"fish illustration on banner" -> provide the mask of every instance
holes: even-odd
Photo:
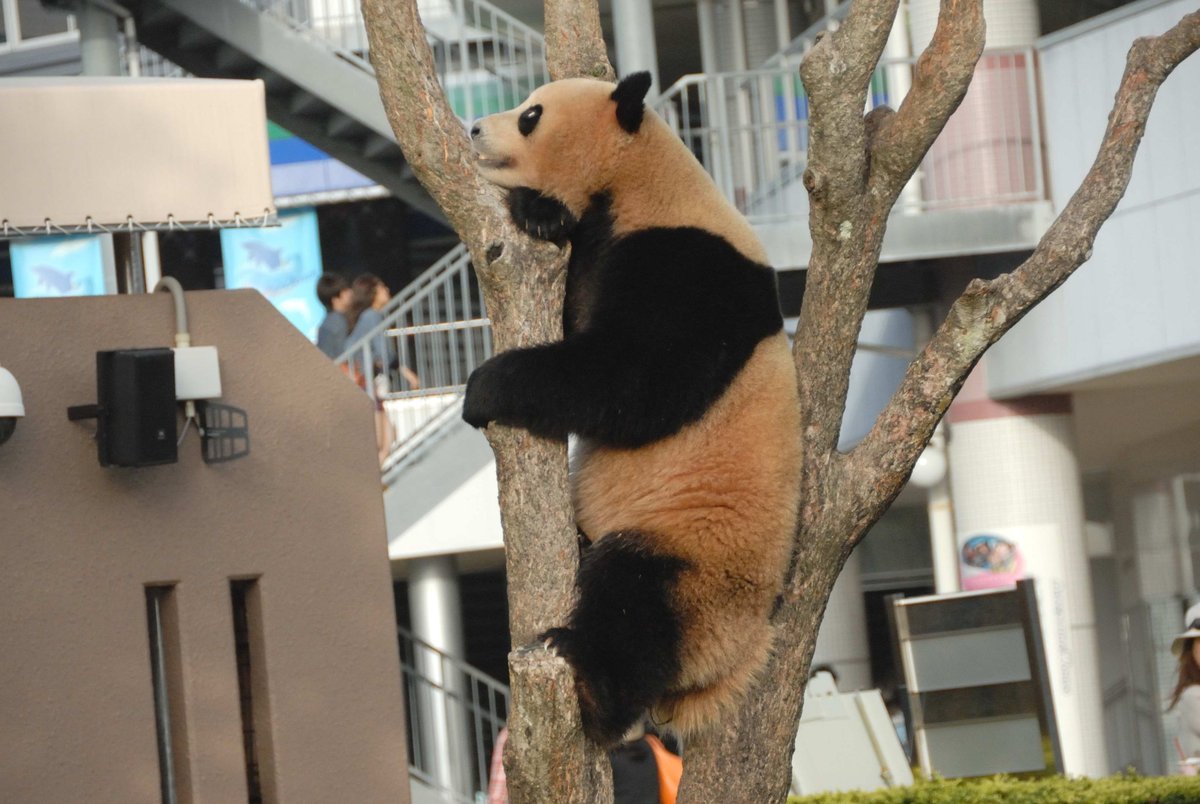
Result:
[[[221,236],[226,288],[252,288],[258,290],[295,326],[311,340],[315,340],[317,330],[325,312],[316,296],[316,282],[323,270],[316,213],[313,208],[278,213],[280,225],[276,227],[222,229]]]
[[[104,236],[99,234],[40,237],[14,241],[11,248],[14,295],[19,298],[101,295],[116,290],[110,284],[106,265]]]

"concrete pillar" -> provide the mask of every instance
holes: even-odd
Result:
[[[651,97],[659,92],[658,65],[652,5],[645,0],[612,0],[613,37],[616,51],[617,69],[620,76],[647,69],[652,76]]]
[[[458,575],[453,556],[446,555],[414,559],[409,562],[408,593],[412,627],[415,636],[442,651],[461,660],[465,655]]]
[[[728,68],[733,71],[744,71],[749,69],[746,42],[744,10],[742,0],[728,0],[728,29],[727,34],[730,39],[730,53],[731,63]]]
[[[986,359],[972,374],[948,414],[951,476],[961,582],[964,591],[1007,586],[1022,577],[1034,577],[1066,773],[1074,775],[1103,776],[1107,766],[1096,642],[1096,629],[1082,507],[1082,486],[1075,452],[1070,397],[1062,395],[1040,396],[997,402],[986,396]],[[977,551],[975,561],[964,557],[963,548],[971,539],[989,540],[989,556]],[[1004,550],[1004,559],[996,559],[996,544]]]
[[[720,68],[716,35],[716,26],[714,0],[697,0],[697,10],[701,64],[702,72],[709,74],[718,72]]]
[[[471,786],[468,770],[470,766],[469,713],[462,704],[467,687],[466,680],[450,661],[419,644],[414,647],[418,679],[410,679],[416,690],[417,728],[413,730],[433,768],[428,768],[439,786],[469,795]],[[409,562],[408,592],[412,629],[415,637],[461,662],[465,654],[457,569],[452,555],[414,559]]]
[[[830,664],[838,674],[838,685],[840,692],[871,688],[870,658],[859,556],[852,552],[833,588],[819,632],[814,652],[813,665]]]
[[[117,18],[110,12],[85,0],[78,5],[75,14],[80,36],[81,58],[83,75],[94,76],[112,75],[121,75],[119,27]]]
[[[790,17],[788,5],[788,0],[774,0],[774,18],[776,33],[776,40],[777,50],[781,51],[787,48],[790,43],[791,37],[791,30]]]

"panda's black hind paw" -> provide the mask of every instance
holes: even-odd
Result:
[[[565,243],[578,221],[566,206],[555,198],[544,195],[528,187],[522,187],[509,190],[508,201],[509,210],[515,224],[532,237],[560,244]]]

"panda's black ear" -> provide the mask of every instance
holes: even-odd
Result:
[[[619,82],[611,97],[617,104],[616,115],[618,122],[623,129],[630,133],[636,133],[640,127],[644,114],[644,100],[652,81],[650,73],[646,71],[640,71],[629,75]]]

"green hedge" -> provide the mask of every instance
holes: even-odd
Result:
[[[1009,804],[1132,804],[1137,801],[1152,804],[1193,804],[1200,801],[1200,777],[1141,777],[1134,775],[1121,775],[1100,779],[1071,779],[1059,777],[1031,780],[1022,780],[1004,776],[982,779],[921,781],[909,787],[888,789],[870,793],[831,793],[789,798],[789,804],[989,804],[994,801]]]

